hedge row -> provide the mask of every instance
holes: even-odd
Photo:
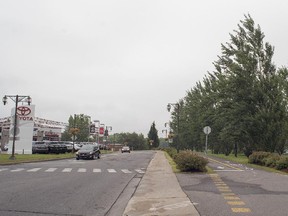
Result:
[[[168,148],[164,150],[171,156],[171,157],[175,162],[177,166],[178,169],[183,172],[206,172],[206,165],[208,164],[208,160],[198,155],[192,151],[188,150],[184,151],[179,151],[181,152],[177,153],[176,149],[172,148]]]
[[[281,156],[278,154],[266,152],[259,151],[261,152],[253,152],[249,157],[249,163],[257,164],[263,166],[265,166],[277,169],[278,170],[288,171],[288,156],[284,156],[284,155]]]

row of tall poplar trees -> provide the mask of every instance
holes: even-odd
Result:
[[[272,60],[274,49],[268,42],[264,42],[264,35],[259,25],[255,25],[254,21],[250,15],[245,15],[245,19],[241,20],[237,30],[230,34],[230,41],[221,45],[221,55],[218,56],[218,60],[214,61],[215,70],[210,72],[188,92],[185,97],[179,100],[180,108],[179,139],[180,149],[192,149],[200,151],[205,149],[205,135],[202,130],[206,126],[210,126],[213,131],[209,134],[208,147],[216,153],[224,153],[227,155],[234,151],[235,154],[240,151],[244,152],[248,156],[254,151],[263,151],[283,153],[287,142],[288,134],[287,96],[288,90],[287,78],[288,76],[288,71],[286,67],[277,68]],[[172,121],[171,125],[174,131],[177,131],[177,112],[172,113]]]

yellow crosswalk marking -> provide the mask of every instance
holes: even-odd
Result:
[[[235,196],[224,196],[224,199],[227,200],[240,200],[240,198]]]
[[[240,212],[243,213],[247,212],[251,212],[250,208],[231,208],[233,212],[240,213]]]
[[[227,203],[230,205],[244,205],[246,204],[242,201],[228,201]]]

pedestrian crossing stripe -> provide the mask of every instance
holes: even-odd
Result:
[[[71,172],[72,170],[72,168],[65,168],[61,171],[64,172]]]
[[[127,169],[122,169],[121,171],[124,173],[133,173]]]
[[[4,168],[0,169],[0,172],[19,172],[23,171],[31,173],[41,172],[42,171],[48,173],[56,172],[58,171],[64,173],[69,173],[75,171],[79,173],[84,173],[91,172],[91,170],[87,170],[87,168],[52,168],[42,168],[36,167],[38,168],[31,168],[27,169],[23,168],[12,168],[14,169]],[[94,173],[99,173],[107,171],[109,173],[118,173],[119,171],[118,171],[114,169],[109,169],[103,170],[99,168],[93,168],[92,171]],[[125,169],[120,169],[120,172],[125,173],[125,174],[129,174],[133,173],[133,170]],[[135,169],[134,171],[138,173],[143,174],[146,172],[141,169]]]
[[[57,170],[57,168],[50,168],[46,170],[44,171],[46,172],[53,172]]]
[[[136,169],[135,171],[139,173],[146,173],[144,171],[140,169]]]
[[[86,168],[80,168],[79,167],[78,172],[86,172]]]
[[[19,172],[24,170],[24,168],[20,168],[16,169],[10,171],[12,172]]]
[[[42,168],[34,168],[32,169],[27,170],[27,172],[36,172]]]

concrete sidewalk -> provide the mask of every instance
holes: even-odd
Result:
[[[199,216],[199,214],[190,200],[187,196],[182,190],[179,184],[175,174],[173,172],[171,167],[162,151],[157,151],[154,157],[151,161],[140,183],[125,209],[123,216],[189,216]]]

